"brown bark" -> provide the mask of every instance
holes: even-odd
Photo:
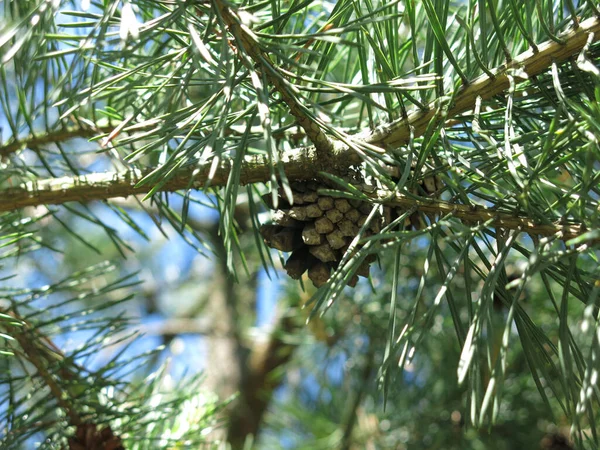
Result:
[[[275,370],[288,363],[292,356],[295,347],[282,339],[283,335],[295,332],[299,326],[294,319],[287,317],[282,317],[275,332],[271,335],[268,341],[262,345],[255,345],[248,359],[245,375],[240,386],[240,394],[235,407],[231,412],[228,427],[227,440],[234,450],[243,448],[244,443],[249,436],[257,436],[265,413],[275,390],[282,380],[281,372]]]
[[[227,269],[224,247],[215,227],[212,233],[215,248],[219,262],[216,268],[212,293],[206,313],[212,319],[211,334],[207,336],[208,342],[208,353],[205,386],[218,394],[221,399],[227,399],[237,394],[236,398],[223,413],[228,422],[226,428],[218,431],[213,437],[228,441],[233,450],[241,449],[249,436],[256,436],[259,432],[260,426],[274,390],[281,381],[281,377],[275,375],[274,371],[288,362],[294,350],[294,346],[283,340],[281,336],[294,332],[299,326],[293,318],[287,317],[280,318],[275,330],[266,342],[254,342],[249,345],[247,338],[241,337],[244,333],[240,311],[243,303],[255,303],[256,283],[254,278],[250,283],[239,285],[232,280]],[[246,223],[240,215],[243,211],[236,210],[237,223]]]

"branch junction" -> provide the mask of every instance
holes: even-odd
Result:
[[[149,193],[154,186],[138,182],[156,168],[143,171],[134,169],[119,173],[99,173],[26,182],[22,186],[0,190],[0,212],[14,210],[30,206],[61,204],[72,201],[84,202]],[[583,49],[590,38],[595,41],[600,37],[600,18],[591,18],[581,23],[579,27],[561,35],[562,44],[551,40],[538,45],[537,51],[529,50],[516,57],[511,63],[492,70],[492,75],[483,75],[464,86],[457,92],[446,114],[447,120],[473,108],[478,98],[487,99],[508,89],[510,71],[518,68],[529,76],[534,76],[544,71],[553,63],[563,62]],[[484,207],[449,203],[436,200],[421,201],[398,194],[392,204],[409,208],[414,207],[421,211],[429,213],[451,214],[458,219],[473,222],[491,222],[492,226],[516,229],[539,235],[556,235],[563,239],[575,238],[586,231],[581,225],[537,224],[529,218],[496,212]],[[345,144],[334,142],[331,155],[327,160],[328,167],[324,167],[315,147],[296,149],[283,154],[281,160],[285,174],[289,180],[302,180],[318,177],[320,171],[333,167],[343,168],[360,162],[359,156]],[[427,111],[415,111],[404,118],[371,131],[352,136],[356,142],[384,148],[397,147],[408,143],[411,128],[416,136],[421,136],[432,120],[436,120],[437,108],[432,104]],[[227,183],[231,170],[231,162],[222,161],[210,179],[211,163],[182,170],[162,185],[159,191],[170,192],[185,189],[203,189],[209,182],[212,187],[223,186]],[[270,180],[272,164],[266,155],[246,157],[240,172],[240,185]],[[0,154],[5,156],[19,149],[48,143],[44,137],[36,137],[29,140],[0,147]],[[78,134],[72,129],[64,138],[90,135],[90,129],[85,129]],[[221,9],[229,23],[235,19],[229,9]],[[253,55],[252,42],[247,42],[250,56],[259,57],[258,53]]]

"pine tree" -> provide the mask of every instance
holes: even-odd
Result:
[[[508,0],[288,1],[248,2],[176,0],[5,0],[0,29],[0,238],[2,265],[0,326],[5,343],[0,374],[3,448],[27,448],[37,442],[42,448],[193,448],[216,445],[303,448],[599,448],[599,372],[600,124],[600,14],[593,0]],[[208,334],[208,377],[193,376],[172,386],[160,347],[131,356],[136,326],[129,319],[135,296],[146,295],[148,310],[158,308],[146,281],[126,267],[134,246],[124,236],[130,231],[151,246],[160,238],[142,224],[149,217],[160,234],[176,234],[192,248],[214,260],[213,277],[192,288],[203,307],[185,314],[209,321],[181,320],[159,333],[168,346],[181,333]],[[286,276],[286,303],[267,339],[251,340],[260,266],[272,276]],[[348,368],[336,383],[325,371],[335,360]],[[307,394],[316,384],[323,392]]]

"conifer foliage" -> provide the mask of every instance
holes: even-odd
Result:
[[[599,449],[600,293],[600,10],[594,0],[270,0],[5,0],[0,3],[0,329],[3,341],[0,376],[0,447],[93,448],[196,448],[226,439],[233,448],[254,445],[270,449],[272,435],[311,449],[317,441],[329,448],[425,448],[438,438],[437,448],[479,448],[494,445]],[[223,351],[235,362],[238,397],[215,398],[196,376],[166,390],[170,376],[159,349],[132,354],[137,326],[127,318],[137,297],[147,294],[148,285],[127,267],[134,249],[124,229],[152,245],[162,235],[178,236],[201,255],[216,255],[215,270],[222,275],[221,295],[202,300],[220,314],[208,332],[228,340]],[[283,270],[288,300],[264,351],[249,337],[255,302],[232,283],[257,289],[254,275],[260,268],[273,277]],[[304,392],[292,373],[318,373],[337,350],[347,359],[346,396],[330,387],[331,403],[312,413],[301,395],[288,408],[278,403],[273,391]],[[197,218],[211,209],[219,219],[210,225]],[[167,344],[178,331],[163,332]],[[537,432],[516,432],[532,425]]]

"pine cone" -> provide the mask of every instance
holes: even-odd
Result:
[[[273,223],[262,225],[260,231],[265,243],[270,247],[286,252],[292,252],[283,267],[292,279],[300,279],[305,272],[316,287],[320,287],[328,281],[332,272],[336,269],[351,241],[359,232],[372,208],[369,204],[358,201],[318,195],[317,190],[328,187],[313,180],[305,182],[296,182],[291,185],[293,202],[291,206],[280,189],[278,201],[279,208],[273,214]],[[358,275],[368,278],[370,265],[374,260],[374,256],[362,263],[357,272],[347,283],[351,286],[357,285]],[[388,217],[377,217],[370,230],[378,230],[390,222],[391,218],[388,213]],[[267,194],[263,198],[268,206],[272,209],[273,201],[272,194]]]
[[[293,204],[289,203],[281,188],[277,195],[278,208],[273,214],[273,223],[260,226],[260,231],[265,243],[270,247],[285,252],[292,252],[283,267],[292,279],[300,279],[305,272],[316,287],[324,285],[338,265],[353,239],[364,225],[373,208],[371,204],[358,200],[320,196],[317,190],[330,187],[313,180],[303,182],[295,182],[291,184]],[[403,209],[384,206],[382,212],[373,218],[366,232],[366,236],[379,233],[403,213]],[[375,260],[375,255],[369,255],[348,282],[351,287],[357,284],[358,276],[369,277],[370,266]],[[440,191],[441,183],[437,177],[428,177],[421,181],[420,190],[433,195]],[[405,220],[405,227],[419,228],[424,224],[418,212]],[[273,197],[271,193],[262,197],[265,203],[273,210]],[[367,193],[375,190],[374,186],[363,184],[359,187]]]
[[[85,423],[77,426],[77,428],[74,436],[69,439],[69,450],[124,450],[120,437],[115,435],[109,426],[100,429],[95,425],[97,424]]]
[[[542,439],[540,443],[540,450],[573,450],[568,438],[561,434],[557,433],[549,434],[551,433],[545,435]]]

